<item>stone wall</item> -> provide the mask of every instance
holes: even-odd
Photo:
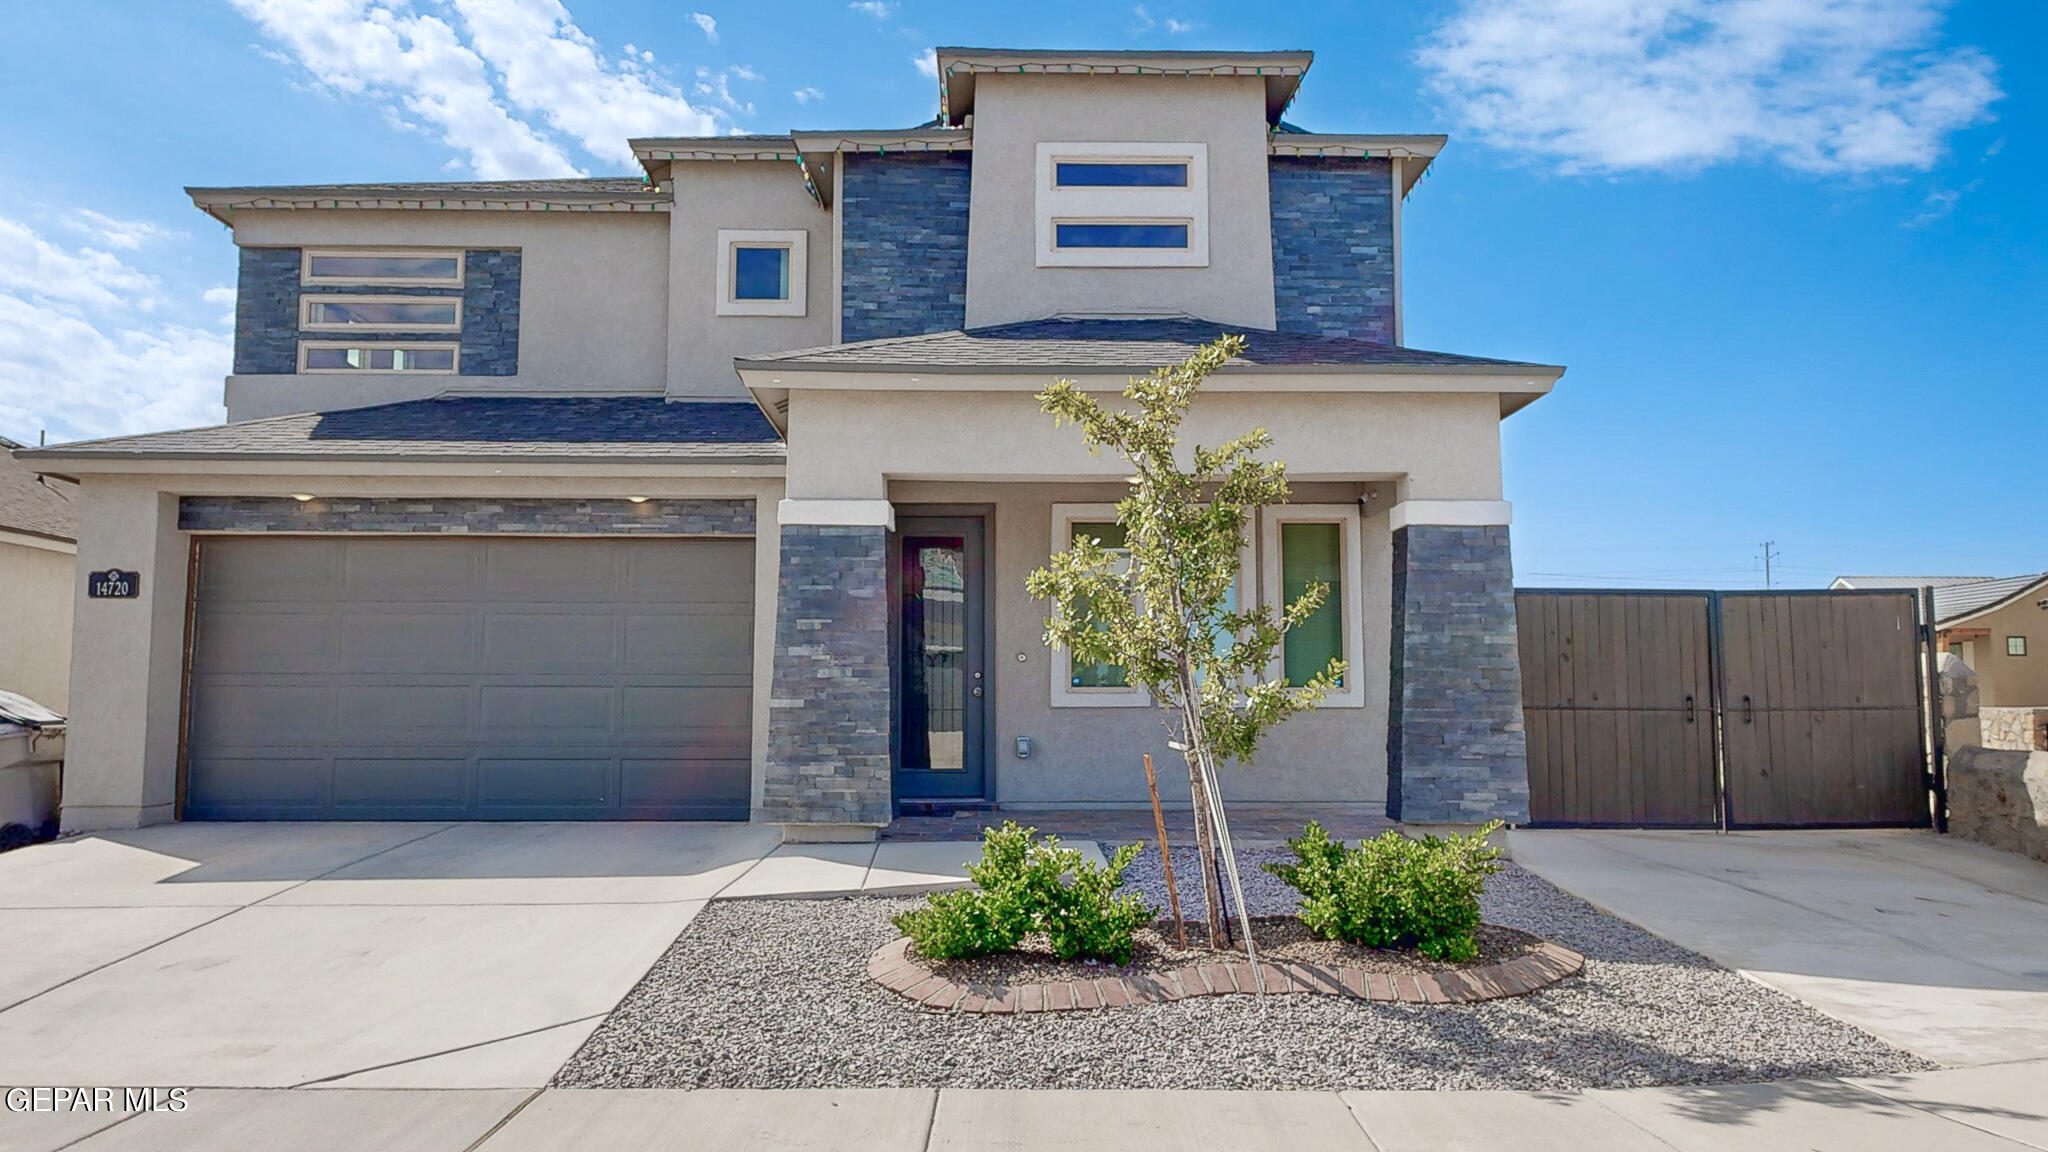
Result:
[[[2048,862],[2048,752],[2031,752],[1966,746],[1952,750],[1947,761],[1947,790],[1950,834]]]
[[[886,530],[879,526],[819,526],[786,524],[781,527],[781,557],[770,709],[770,730],[759,819],[775,823],[826,825],[886,825],[892,817],[890,648],[888,620]]]
[[[753,536],[757,517],[753,500],[741,498],[653,499],[638,503],[622,499],[380,498],[321,497],[304,503],[287,497],[187,497],[180,498],[178,527],[183,531],[253,533],[276,532],[385,532],[429,535],[500,534]]]
[[[1938,665],[1938,682],[1944,746],[1952,748],[1980,743],[1979,708],[1980,695],[1977,675],[1971,667],[1954,653],[1941,653]]]
[[[842,281],[841,340],[848,342],[959,329],[965,325],[969,196],[972,160],[966,153],[912,153],[893,155],[849,154],[841,156]]]
[[[1979,744],[1988,749],[2031,751],[2048,751],[2048,708],[2028,707],[1984,707],[1979,710],[1980,736]]]
[[[306,338],[371,343],[460,341],[459,373],[464,376],[504,376],[517,375],[522,259],[517,250],[477,249],[465,252],[465,282],[462,288],[446,287],[301,285],[301,248],[241,248],[233,371],[237,374],[295,374],[300,336],[300,298],[308,294],[442,297],[461,298],[463,330],[459,333],[375,332],[306,332]]]
[[[1388,747],[1388,815],[1399,820],[1422,823],[1527,822],[1529,800],[1517,630],[1507,527],[1411,525],[1394,532],[1392,658]]]
[[[1394,343],[1393,219],[1390,160],[1372,158],[1276,157],[1270,161],[1269,177],[1277,327],[1281,331]]]

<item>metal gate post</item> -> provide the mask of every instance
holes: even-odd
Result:
[[[1939,833],[1948,832],[1948,819],[1945,772],[1945,731],[1939,676],[1939,661],[1936,649],[1934,590],[1930,585],[1919,589],[1920,623],[1919,639],[1921,644],[1924,687],[1923,708],[1927,761],[1926,782],[1933,808],[1932,817],[1935,830]]]
[[[1733,822],[1726,761],[1725,720],[1725,679],[1721,597],[1719,591],[1708,591],[1707,596],[1710,708],[1716,802],[1720,833],[1728,832]]]

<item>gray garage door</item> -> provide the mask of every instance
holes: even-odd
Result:
[[[197,819],[744,819],[748,817],[753,541],[742,540],[270,538],[212,538],[201,542],[195,608],[185,815]]]

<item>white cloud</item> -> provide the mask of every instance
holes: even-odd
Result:
[[[628,136],[658,133],[715,133],[725,125],[721,115],[693,106],[676,86],[659,75],[651,52],[631,49],[614,58],[579,28],[558,0],[363,0],[230,0],[329,92],[380,102],[399,122],[416,123],[438,135],[476,176],[491,179],[580,174],[562,137],[590,156],[620,167],[631,167]]]
[[[1199,22],[1185,21],[1169,18],[1165,22],[1165,27],[1168,32],[1175,35],[1184,34],[1195,30],[1200,27]]]
[[[693,90],[698,95],[714,100],[734,112],[747,115],[753,114],[755,109],[752,103],[734,95],[730,89],[731,80],[758,81],[762,78],[746,66],[742,65],[716,71],[700,66],[696,72],[697,80]]]
[[[938,75],[938,70],[935,52],[926,52],[912,58],[912,63],[919,72],[928,78],[937,79]]]
[[[1941,16],[1948,0],[1465,0],[1459,12],[1426,41],[1416,56],[1457,121],[1495,146],[1557,158],[1570,170],[1686,169],[1741,158],[1764,158],[1810,173],[1930,168],[1950,133],[1984,119],[1999,97],[1993,60],[1976,48],[1939,45]]]
[[[824,99],[824,93],[818,88],[811,86],[796,89],[792,94],[799,104],[807,104]]]
[[[698,26],[710,43],[715,44],[719,43],[719,36],[716,19],[708,14],[697,12],[689,13],[689,19]]]
[[[46,428],[54,441],[199,425],[221,420],[220,394],[232,353],[229,333],[151,318],[150,313],[161,301],[157,278],[106,253],[89,248],[66,248],[18,221],[0,217],[0,432],[29,444]]]
[[[894,14],[896,5],[888,0],[855,0],[847,5],[850,10],[863,14],[878,20],[886,20]]]
[[[1132,15],[1137,22],[1132,31],[1134,35],[1143,33],[1161,27],[1170,35],[1182,35],[1193,31],[1202,26],[1199,22],[1181,20],[1170,17],[1155,17],[1146,6],[1141,5],[1132,8]]]
[[[65,217],[64,223],[74,230],[90,236],[106,247],[124,250],[135,250],[170,235],[168,231],[151,222],[119,219],[88,209],[76,209]]]
[[[206,290],[200,295],[203,303],[224,309],[219,319],[223,325],[233,326],[235,319],[235,310],[237,298],[237,289],[232,286],[217,286]]]

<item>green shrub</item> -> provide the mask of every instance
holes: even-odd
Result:
[[[1297,862],[1263,866],[1301,894],[1299,917],[1315,935],[1375,947],[1413,947],[1432,958],[1454,962],[1472,959],[1477,953],[1476,929],[1480,921],[1479,898],[1488,876],[1499,871],[1500,850],[1486,842],[1502,825],[1496,821],[1469,835],[1412,839],[1390,830],[1354,849],[1331,840],[1324,829],[1312,821],[1301,836],[1287,843]]]
[[[1089,956],[1126,964],[1132,954],[1132,933],[1157,913],[1138,896],[1116,892],[1123,884],[1122,873],[1141,851],[1141,844],[1120,848],[1104,867],[1085,861],[1078,850],[1062,847],[1056,836],[1035,842],[1036,831],[1007,822],[1000,828],[984,829],[984,858],[967,870],[977,887],[932,895],[923,906],[896,916],[892,922],[914,942],[920,955],[933,960],[959,959],[1013,950],[1029,931],[1045,932],[1056,955],[1064,959]]]

